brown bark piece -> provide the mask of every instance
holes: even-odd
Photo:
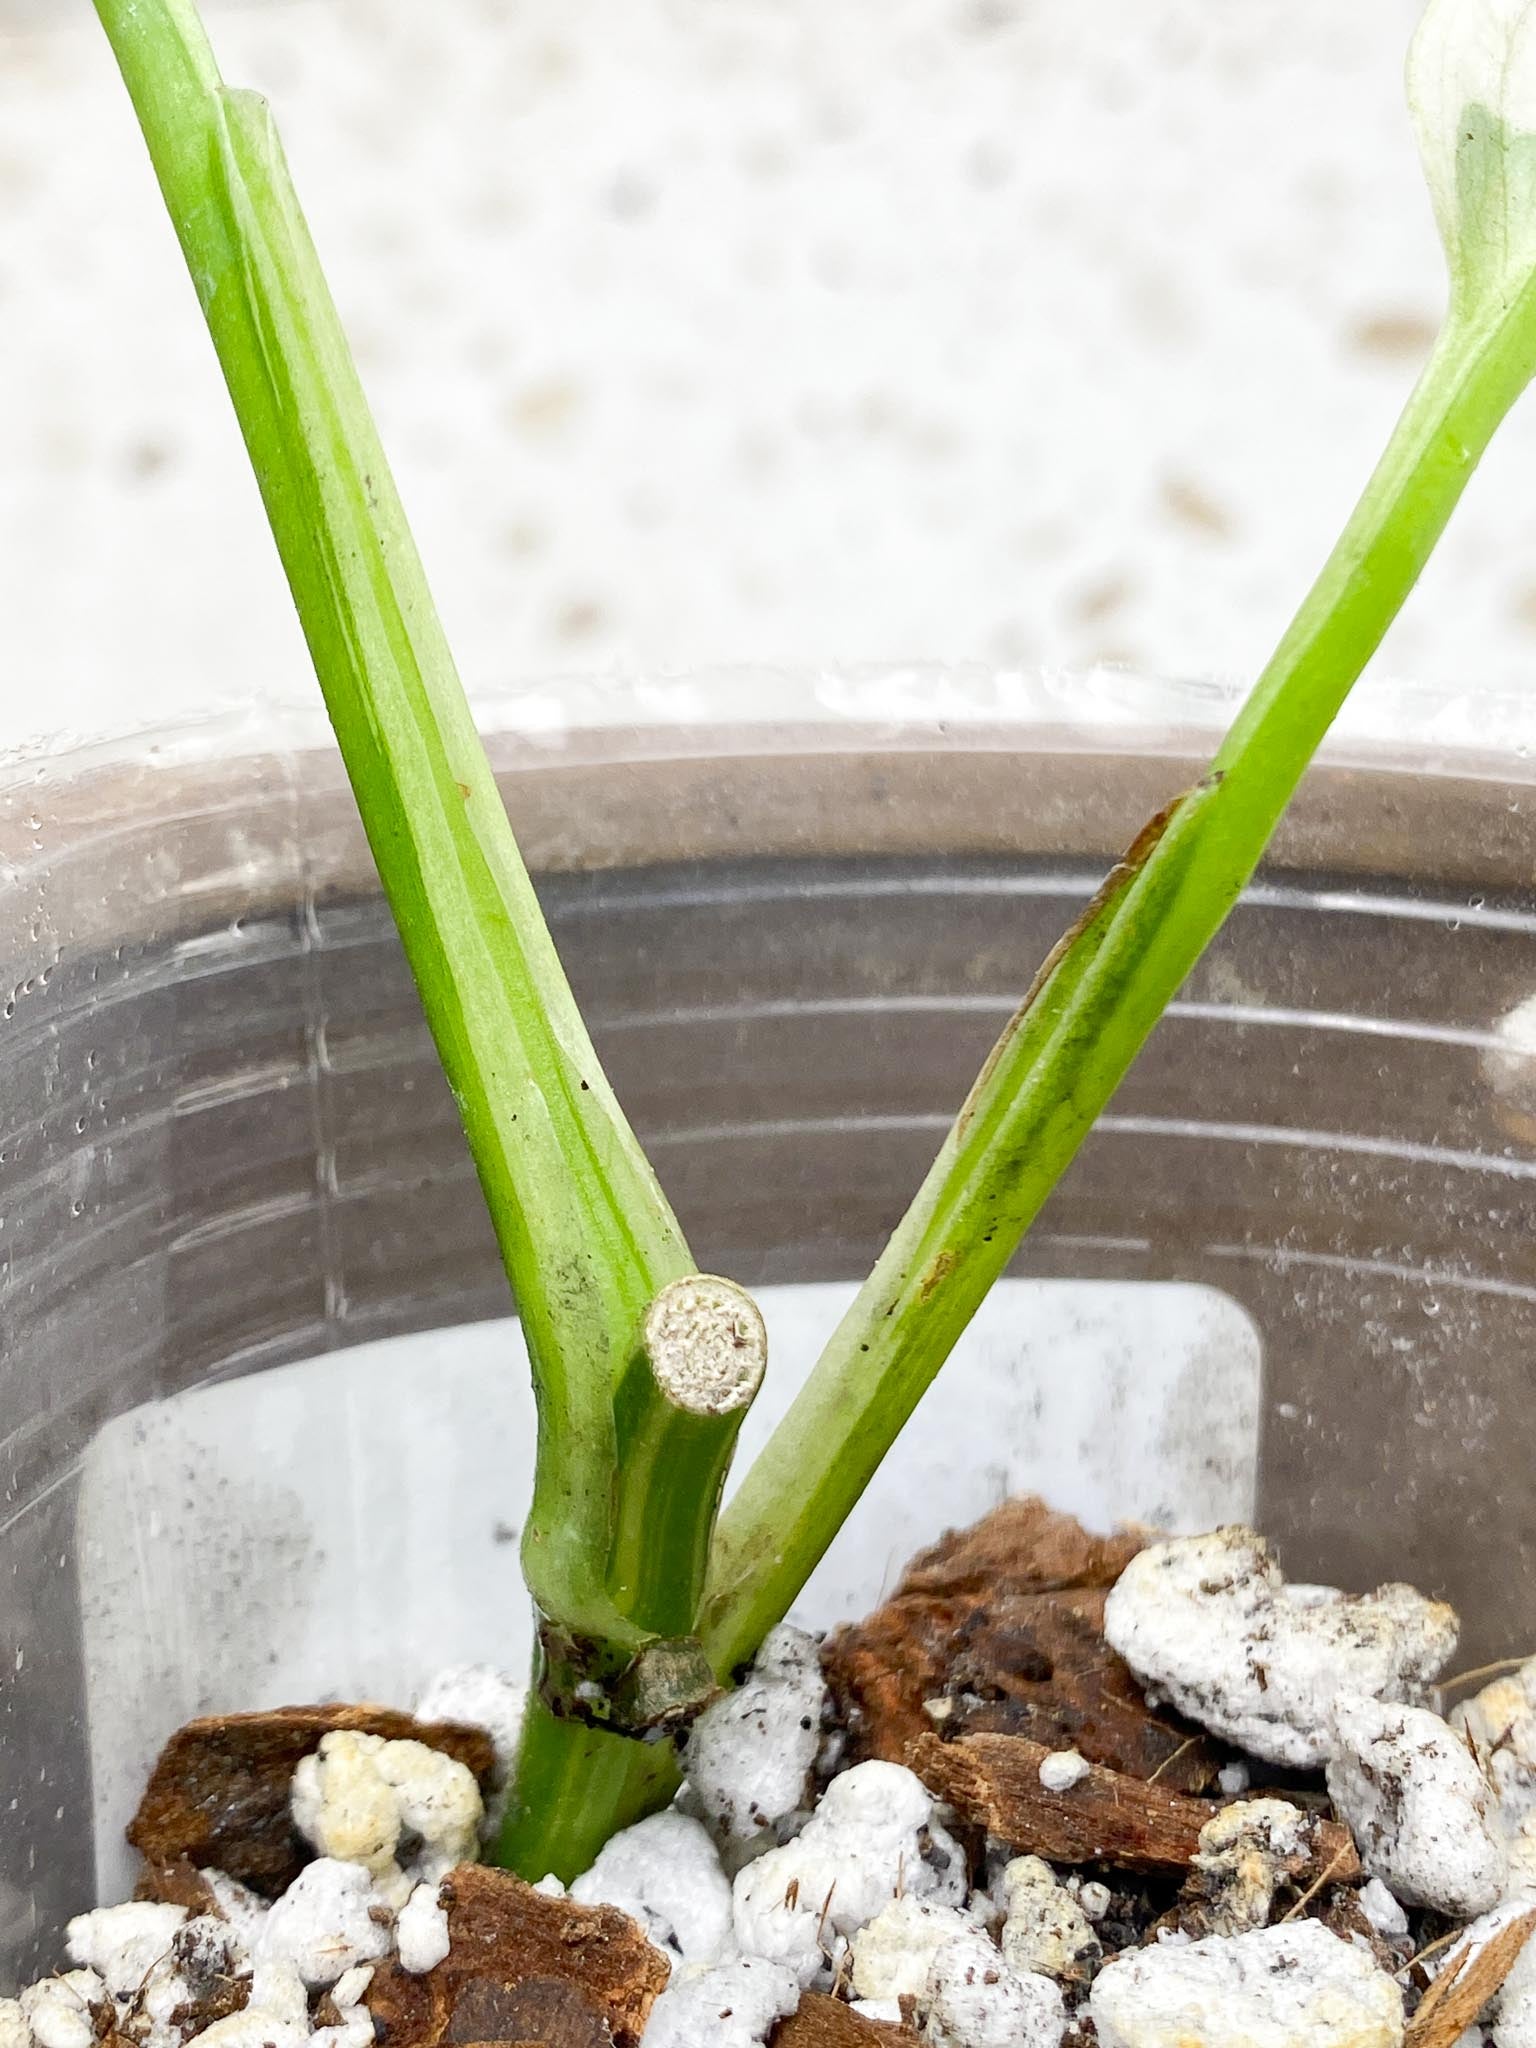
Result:
[[[1502,1987],[1528,1937],[1536,1927],[1536,1908],[1512,1920],[1479,1947],[1454,1952],[1428,1988],[1407,2028],[1404,2048],[1451,2048]]]
[[[445,2040],[475,2048],[577,2048],[610,2048],[614,2037],[599,2011],[578,1986],[568,1980],[536,1979],[515,1987],[487,1984],[465,1986]]]
[[[290,1783],[295,1766],[331,1731],[341,1729],[419,1741],[464,1763],[484,1785],[494,1765],[494,1747],[484,1730],[451,1723],[423,1723],[402,1712],[378,1706],[335,1704],[206,1717],[190,1722],[173,1735],[162,1751],[126,1836],[151,1866],[161,1868],[187,1861],[195,1868],[214,1865],[271,1898],[285,1890],[315,1853],[293,1827],[289,1810]]]
[[[1109,1589],[1146,1542],[1144,1534],[1124,1529],[1104,1538],[1087,1532],[1071,1516],[1052,1510],[1039,1496],[1018,1496],[1007,1500],[965,1530],[946,1532],[935,1545],[914,1554],[905,1569],[894,1596],[976,1597],[993,1591],[1002,1577],[1018,1592],[1053,1592],[1077,1588]]]
[[[1360,1904],[1358,1891],[1349,1887],[1330,1884],[1321,1890],[1315,1904],[1308,1909],[1308,1916],[1316,1918],[1339,1938],[1369,1950],[1379,1966],[1389,1975],[1395,1975],[1402,1966],[1403,1958],[1370,1922]]]
[[[192,1916],[207,1914],[222,1917],[212,1887],[193,1863],[185,1855],[167,1863],[147,1863],[141,1867],[135,1887],[135,1900],[168,1903],[181,1906]]]
[[[1025,1736],[1050,1748],[1076,1747],[1088,1759],[1140,1780],[1156,1779],[1173,1790],[1199,1791],[1209,1784],[1225,1753],[1219,1745],[1171,1712],[1149,1708],[1139,1684],[1102,1637],[1106,1593],[1144,1540],[1130,1531],[1098,1538],[1032,1496],[1008,1501],[968,1530],[951,1534],[912,1561],[892,1598],[867,1619],[834,1635],[823,1652],[827,1677],[849,1721],[854,1760],[872,1756],[901,1762],[919,1736],[939,1726],[947,1736],[987,1733]]]
[[[979,1733],[948,1744],[930,1732],[917,1740],[905,1759],[931,1792],[954,1807],[965,1823],[987,1830],[1015,1852],[1037,1854],[1057,1864],[1095,1863],[1132,1871],[1183,1871],[1192,1863],[1202,1826],[1220,1809],[1217,1805],[1095,1765],[1070,1789],[1054,1793],[1040,1783],[1039,1769],[1051,1749],[1022,1737]],[[1318,1839],[1318,1860],[1336,1882],[1359,1876],[1361,1870],[1348,1831],[1335,1823],[1321,1824]]]
[[[921,2037],[912,2029],[902,2024],[870,2019],[853,2011],[850,2006],[836,1998],[807,1992],[795,2014],[779,2022],[770,2038],[771,2048],[875,2048],[883,2042],[889,2048],[902,2041],[915,2042]]]
[[[496,2042],[514,2048],[583,2048],[590,2042],[637,2048],[653,2001],[668,1980],[668,1964],[633,1920],[613,1907],[586,1907],[542,1894],[507,1872],[465,1864],[450,1872],[440,1891],[452,1943],[448,1956],[432,1970],[413,1979],[395,1965],[381,1965],[365,1997],[383,2048],[457,2048]]]
[[[378,2048],[417,2048],[417,2044],[435,2044],[441,2040],[451,2015],[454,1987],[441,1973],[442,1966],[423,1974],[408,1973],[391,1957],[377,1965],[363,1999],[373,2021]]]

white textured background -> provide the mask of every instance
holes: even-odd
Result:
[[[1442,272],[1401,104],[1400,67],[1417,0],[454,0],[208,0],[227,75],[272,95],[467,677],[485,688],[560,671],[958,657],[1023,668],[1122,663],[1174,676],[1245,677],[1260,663],[1365,474],[1428,342]],[[0,0],[0,730],[64,730],[309,688],[301,655],[201,329],[89,0]],[[1536,668],[1536,408],[1528,406],[1488,465],[1384,662],[1390,673],[1436,683],[1517,686]]]

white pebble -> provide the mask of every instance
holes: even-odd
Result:
[[[174,1935],[170,1948],[151,1965],[134,1999],[131,2019],[120,2018],[120,2030],[145,2048],[181,2048],[187,2033],[187,2015],[209,1996],[221,1978],[248,1973],[249,1961],[238,1931],[216,1915],[206,1914],[187,1919]]]
[[[923,1994],[934,1955],[945,1942],[972,1930],[972,1924],[960,1909],[904,1894],[883,1907],[875,1917],[851,1934],[850,1943],[852,1989],[860,1998],[888,2001]]]
[[[710,1968],[677,1971],[655,2002],[645,2029],[643,2048],[760,2048],[778,2021],[796,2011],[801,1989],[792,1971],[760,1957],[742,1957]]]
[[[710,1964],[727,1960],[735,1951],[731,1887],[709,1833],[699,1821],[673,1810],[651,1816],[611,1837],[590,1869],[572,1881],[569,1897],[583,1905],[611,1904],[638,1921],[656,1945],[686,1962]]]
[[[106,1998],[106,1987],[98,1975],[87,1967],[44,1980],[21,1991],[19,2001],[38,2048],[94,2048],[96,2037],[91,2008]]]
[[[1218,1786],[1223,1795],[1229,1798],[1239,1797],[1250,1788],[1252,1781],[1251,1769],[1240,1760],[1235,1760],[1221,1766],[1217,1773]]]
[[[815,1638],[787,1625],[770,1631],[744,1684],[707,1706],[690,1729],[684,1760],[692,1797],[706,1825],[721,1842],[746,1843],[808,1802],[809,1781],[821,1740],[821,1724],[827,1694]]]
[[[383,1880],[394,1876],[400,1836],[407,1831],[421,1840],[407,1873],[413,1882],[440,1879],[457,1863],[475,1856],[484,1811],[478,1785],[466,1765],[414,1739],[390,1740],[357,1731],[333,1730],[323,1737],[317,1751],[301,1760],[292,1780],[291,1807],[296,1828],[326,1857],[358,1863]]]
[[[1091,1774],[1091,1766],[1074,1747],[1053,1752],[1040,1762],[1037,1778],[1044,1789],[1053,1793],[1064,1793],[1071,1790]]]
[[[360,1864],[323,1857],[307,1865],[287,1891],[270,1909],[258,1949],[257,1962],[288,1961],[308,1987],[328,1987],[356,1964],[382,1960],[391,1946],[389,1930],[371,1915],[378,1901],[366,1869]]]
[[[491,1839],[499,1829],[506,1805],[506,1790],[518,1748],[527,1700],[527,1686],[510,1674],[486,1663],[452,1665],[438,1672],[425,1687],[413,1710],[418,1719],[455,1722],[481,1728],[491,1737],[496,1759],[489,1779],[490,1795],[481,1824],[482,1839]]]
[[[1269,1924],[1276,1893],[1283,1879],[1298,1876],[1307,1863],[1317,1836],[1317,1820],[1284,1799],[1239,1800],[1219,1810],[1201,1829],[1189,1876],[1193,1898],[1203,1914],[1206,1933],[1230,1936]]]
[[[1536,1660],[1530,1661],[1517,1672],[1498,1679],[1453,1709],[1448,1720],[1472,1742],[1498,1797],[1502,1823],[1507,1834],[1518,1831],[1527,1814],[1536,1811]]]
[[[1402,1906],[1380,1879],[1372,1876],[1360,1889],[1357,1895],[1362,1912],[1374,1930],[1388,1940],[1398,1939],[1407,1934],[1409,1925],[1407,1915]]]
[[[1496,2048],[1536,2048],[1536,1943],[1528,1938],[1522,1947],[1494,2003],[1492,2035]],[[1518,1901],[1515,1911],[1530,1910],[1531,1900]]]
[[[377,1874],[393,1867],[400,1828],[399,1806],[394,1791],[375,1764],[384,1738],[356,1731],[335,1729],[324,1736],[316,1752],[300,1760],[291,1783],[290,1805],[295,1827],[322,1856],[361,1864]]]
[[[174,1938],[188,1916],[183,1907],[157,1902],[136,1901],[86,1912],[70,1920],[66,1932],[68,1952],[73,1962],[94,1969],[114,1996],[129,1997],[139,1990],[153,1965],[168,1953]]]
[[[0,2048],[33,2048],[33,2037],[24,2011],[19,2000],[11,1998],[0,1998]]]
[[[346,1971],[334,1984],[331,1993],[332,2001],[339,2012],[357,2005],[363,2000],[375,1974],[374,1966],[358,1964]]]
[[[1092,1922],[1100,1920],[1107,1914],[1113,1901],[1113,1894],[1108,1886],[1096,1880],[1079,1883],[1076,1893],[1078,1902],[1085,1916]]]
[[[1531,2048],[1536,2039],[1536,1954],[1528,1940],[1522,1947],[1490,2007],[1494,2020],[1494,2039],[1499,2048]],[[1508,1901],[1472,1922],[1453,1943],[1435,1958],[1431,1968],[1435,1978],[1452,1971],[1464,1971],[1472,1960],[1513,1921],[1532,1909],[1530,1899]]]
[[[237,1880],[212,1867],[201,1870],[199,1874],[210,1887],[218,1910],[234,1930],[247,1953],[254,1953],[270,1909],[269,1902]]]
[[[422,1847],[408,1867],[423,1879],[440,1878],[460,1862],[475,1859],[484,1806],[475,1777],[465,1764],[431,1747],[412,1740],[386,1741],[375,1762],[396,1795],[402,1828],[420,1837]]]
[[[1087,1982],[1102,1955],[1101,1945],[1081,1905],[1057,1879],[1049,1864],[1035,1855],[1012,1859],[1003,1870],[999,1887],[1006,1914],[1000,1939],[1003,1957],[1015,1971],[1035,1973],[1064,1982]]]
[[[203,1984],[220,1977],[248,1974],[250,1965],[249,1951],[242,1930],[216,1913],[204,1913],[187,1919],[176,1933],[171,1945],[169,1960],[195,1982]]]
[[[486,1663],[453,1665],[440,1670],[425,1686],[412,1712],[422,1721],[449,1721],[481,1728],[491,1737],[497,1759],[493,1782],[503,1781],[515,1757],[527,1700],[527,1686],[510,1674]]]
[[[1366,1872],[1381,1879],[1400,1900],[1466,1919],[1488,1911],[1499,1899],[1506,1876],[1507,1854],[1492,1825],[1493,1794],[1464,1740],[1437,1716],[1423,1709],[1388,1705],[1359,1695],[1340,1698],[1333,1714],[1333,1754],[1326,1773],[1330,1797],[1355,1836]]]
[[[925,1996],[927,2009],[923,2038],[937,2048],[1058,2048],[1067,2024],[1059,1986],[1044,1977],[1020,1973],[1011,1968],[985,1934],[974,1930],[945,1944],[932,1960]]]
[[[448,1955],[451,1946],[447,1914],[440,1902],[440,1885],[424,1882],[415,1888],[396,1919],[396,1942],[400,1966],[410,1974],[422,1974],[432,1969]]]
[[[933,1800],[914,1774],[901,1766],[870,1760],[834,1778],[800,1836],[749,1864],[736,1878],[734,1889],[735,1936],[742,1951],[788,1964],[806,1987],[826,1972],[837,1937],[844,1940],[902,1892],[944,1904],[960,1904],[966,1889],[964,1861],[957,1844],[932,1820]]]
[[[316,2028],[309,2038],[309,2048],[372,2048],[376,2037],[371,2014],[363,2007],[344,2012],[339,2024]]]
[[[1417,1701],[1453,1651],[1458,1627],[1454,1611],[1404,1585],[1387,1585],[1368,1595],[1351,1598],[1323,1587],[1288,1588],[1264,1539],[1247,1527],[1236,1526],[1152,1545],[1133,1558],[1107,1598],[1104,1635],[1146,1686],[1196,1722],[1271,1763],[1312,1768],[1326,1761],[1332,1703],[1344,1691],[1397,1701]]]
[[[305,2048],[311,2037],[307,2022],[284,2019],[263,2008],[251,2005],[210,2025],[195,2037],[201,2048]]]
[[[1107,1963],[1096,1978],[1088,2001],[1100,2048],[1401,2048],[1404,2026],[1401,1991],[1368,1954],[1313,1920],[1302,1919],[1238,1935],[1133,1950]]]
[[[307,1986],[291,1959],[284,1955],[258,1953],[254,1960],[248,2010],[256,2009],[285,2023],[308,2028],[309,2020]]]

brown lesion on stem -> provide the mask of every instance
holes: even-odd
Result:
[[[1209,776],[1162,806],[1142,827],[1120,860],[1115,864],[1073,923],[1052,947],[1033,978],[1022,1001],[990,1051],[958,1114],[956,1136],[963,1137],[1000,1062],[1065,957],[1142,870],[1184,803],[1220,778]]]
[[[924,1304],[942,1284],[959,1263],[959,1253],[950,1248],[939,1252],[930,1263],[919,1285],[919,1301]]]
[[[539,1626],[539,1693],[557,1719],[578,1721],[623,1736],[650,1741],[685,1725],[719,1692],[718,1682],[697,1637],[654,1637],[629,1656],[609,1642],[574,1636],[546,1617]]]

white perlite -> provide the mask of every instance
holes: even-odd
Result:
[[[1536,1811],[1536,1663],[1534,1659],[1512,1675],[1501,1677],[1453,1709],[1449,1717],[1452,1726],[1465,1735],[1477,1751],[1478,1757],[1498,1796],[1500,1820],[1510,1835],[1518,1831],[1527,1814]]]
[[[249,2005],[297,2025],[308,2026],[308,1988],[294,1963],[287,1955],[258,1953],[254,1960]]]
[[[861,2000],[894,2001],[905,1995],[921,1997],[925,1992],[930,1967],[939,1947],[960,1935],[974,1931],[974,1924],[961,1909],[904,1894],[887,1905],[871,1920],[852,1934],[850,1945],[852,1989]]]
[[[787,1815],[810,1803],[809,1782],[821,1738],[822,1717],[827,1694],[815,1638],[793,1627],[780,1626],[768,1633],[745,1683],[709,1705],[693,1724],[684,1758],[692,1797],[705,1824],[722,1842],[747,1843]]]
[[[1492,2016],[1495,2048],[1536,2048],[1536,1947],[1527,1939],[1484,2016]],[[1521,1898],[1507,1901],[1476,1920],[1433,1962],[1432,1973],[1437,1978],[1447,1972],[1464,1971],[1473,1958],[1512,1922],[1532,1910],[1536,1900]]]
[[[424,1974],[447,1956],[451,1945],[447,1914],[440,1902],[440,1885],[424,1882],[415,1888],[399,1914],[396,1925],[396,1945],[401,1968],[412,1974]],[[356,2002],[360,1992],[350,2001],[343,2001],[339,1984],[334,1997],[338,2007],[347,2002]]]
[[[212,2024],[196,2037],[202,2048],[306,2048],[312,2039],[307,2021],[286,2020],[265,2009],[252,2005]]]
[[[1072,1789],[1090,1775],[1091,1766],[1074,1747],[1053,1752],[1041,1761],[1038,1771],[1039,1782],[1045,1790],[1055,1793],[1063,1793]]]
[[[690,1963],[711,1964],[729,1959],[734,1953],[732,1890],[708,1832],[698,1820],[672,1810],[651,1816],[611,1837],[591,1868],[571,1883],[569,1896],[582,1905],[610,1904],[629,1914],[670,1958]]]
[[[185,1908],[156,1902],[130,1902],[95,1910],[69,1920],[66,1931],[67,1949],[72,1962],[94,1969],[114,1996],[127,1998],[137,1992],[155,1964],[167,1955],[176,1934],[188,1918]]]
[[[1131,1952],[1104,1965],[1088,2000],[1100,2048],[1400,2048],[1404,2030],[1402,1992],[1365,1951],[1335,1936],[1318,1922],[1302,1919],[1276,1927],[1179,1945],[1161,1945]]]
[[[1536,2048],[1536,1941],[1528,1938],[1522,1947],[1493,2006],[1493,2040],[1496,2048]],[[1505,1923],[1511,1914],[1529,1910],[1534,1901],[1523,1897],[1498,1916],[1499,1924]]]
[[[703,1970],[679,1970],[656,2000],[644,2031],[644,2048],[760,2048],[778,2020],[794,2012],[799,2003],[800,1987],[793,1971],[762,1958],[747,1956]]]
[[[0,1998],[0,2048],[32,2048],[32,2033],[20,2001],[12,1998]]]
[[[505,1792],[519,1742],[527,1698],[527,1687],[512,1675],[486,1663],[449,1665],[435,1674],[423,1690],[412,1711],[418,1719],[455,1722],[481,1728],[491,1737],[496,1759],[489,1779],[490,1794],[481,1827],[482,1837],[488,1839],[499,1826],[505,1807]]]
[[[840,1943],[902,1893],[944,1904],[961,1904],[966,1892],[965,1861],[956,1843],[932,1821],[933,1801],[916,1776],[904,1767],[870,1760],[834,1779],[802,1832],[794,1841],[769,1851],[739,1873],[734,1886],[734,1927],[741,1951],[787,1964],[805,1987],[827,1972]]]
[[[376,1972],[372,1965],[357,1965],[344,1973],[333,1986],[331,1995],[333,2003],[339,2011],[358,2005],[362,2002]]]
[[[1191,1869],[1210,1934],[1232,1935],[1267,1925],[1281,1879],[1296,1874],[1307,1861],[1317,1830],[1316,1820],[1287,1801],[1267,1798],[1235,1802],[1214,1815],[1201,1829]]]
[[[209,1867],[198,1873],[210,1888],[218,1910],[233,1929],[245,1950],[254,1954],[270,1908],[269,1902],[240,1882],[217,1869]]]
[[[1082,1983],[1089,1980],[1101,1957],[1102,1947],[1082,1906],[1058,1880],[1048,1863],[1034,1855],[1011,1860],[1004,1868],[998,1889],[1006,1912],[1000,1941],[1003,1957],[1017,1971],[1035,1973],[1065,1982]]]
[[[396,1905],[403,1904],[412,1883],[440,1879],[458,1862],[475,1857],[484,1808],[474,1776],[464,1764],[416,1740],[389,1740],[370,1734],[335,1729],[324,1736],[315,1753],[302,1759],[292,1778],[291,1805],[295,1826],[324,1856],[365,1866],[385,1887]],[[402,1875],[395,1855],[403,1834],[419,1838],[420,1847]]]
[[[1091,1922],[1100,1920],[1107,1914],[1113,1901],[1113,1894],[1108,1886],[1096,1880],[1084,1882],[1071,1878],[1067,1887],[1077,1901],[1083,1912]]]
[[[19,2002],[38,2048],[94,2048],[96,2037],[91,2008],[107,1996],[103,1982],[93,1970],[81,1968],[44,1980],[22,1991]]]
[[[250,1960],[238,1929],[212,1914],[187,1918],[174,1934],[168,1948],[152,1962],[135,1991],[118,2002],[118,2031],[147,2048],[180,2048],[187,2032],[187,2014],[197,2008],[221,1978],[250,1974]]]
[[[1357,1895],[1358,1902],[1367,1920],[1375,1931],[1388,1941],[1401,1939],[1409,1930],[1408,1916],[1390,1890],[1378,1878],[1372,1877],[1360,1889]]]
[[[269,1911],[256,1955],[258,1978],[263,1964],[289,1963],[308,1988],[328,1987],[356,1964],[380,1961],[391,1948],[390,1931],[372,1915],[381,1903],[364,1865],[323,1857],[309,1864]]]
[[[1467,1919],[1487,1911],[1498,1901],[1506,1878],[1507,1853],[1492,1824],[1493,1794],[1465,1740],[1437,1716],[1423,1709],[1388,1705],[1359,1695],[1338,1700],[1333,1715],[1333,1754],[1327,1766],[1327,1786],[1338,1812],[1354,1833],[1366,1871],[1382,1880],[1400,1900]]]
[[[935,1955],[926,1985],[924,2039],[936,2048],[1058,2048],[1067,2024],[1061,1992],[1053,1981],[1013,1970],[985,1934],[975,1929],[946,1943]]]
[[[1147,1687],[1194,1720],[1268,1762],[1312,1768],[1327,1760],[1332,1703],[1345,1692],[1398,1701],[1416,1701],[1455,1648],[1458,1626],[1454,1611],[1405,1585],[1388,1585],[1359,1598],[1312,1586],[1288,1588],[1265,1540],[1248,1527],[1234,1526],[1150,1546],[1131,1561],[1107,1599],[1105,1637]]]

